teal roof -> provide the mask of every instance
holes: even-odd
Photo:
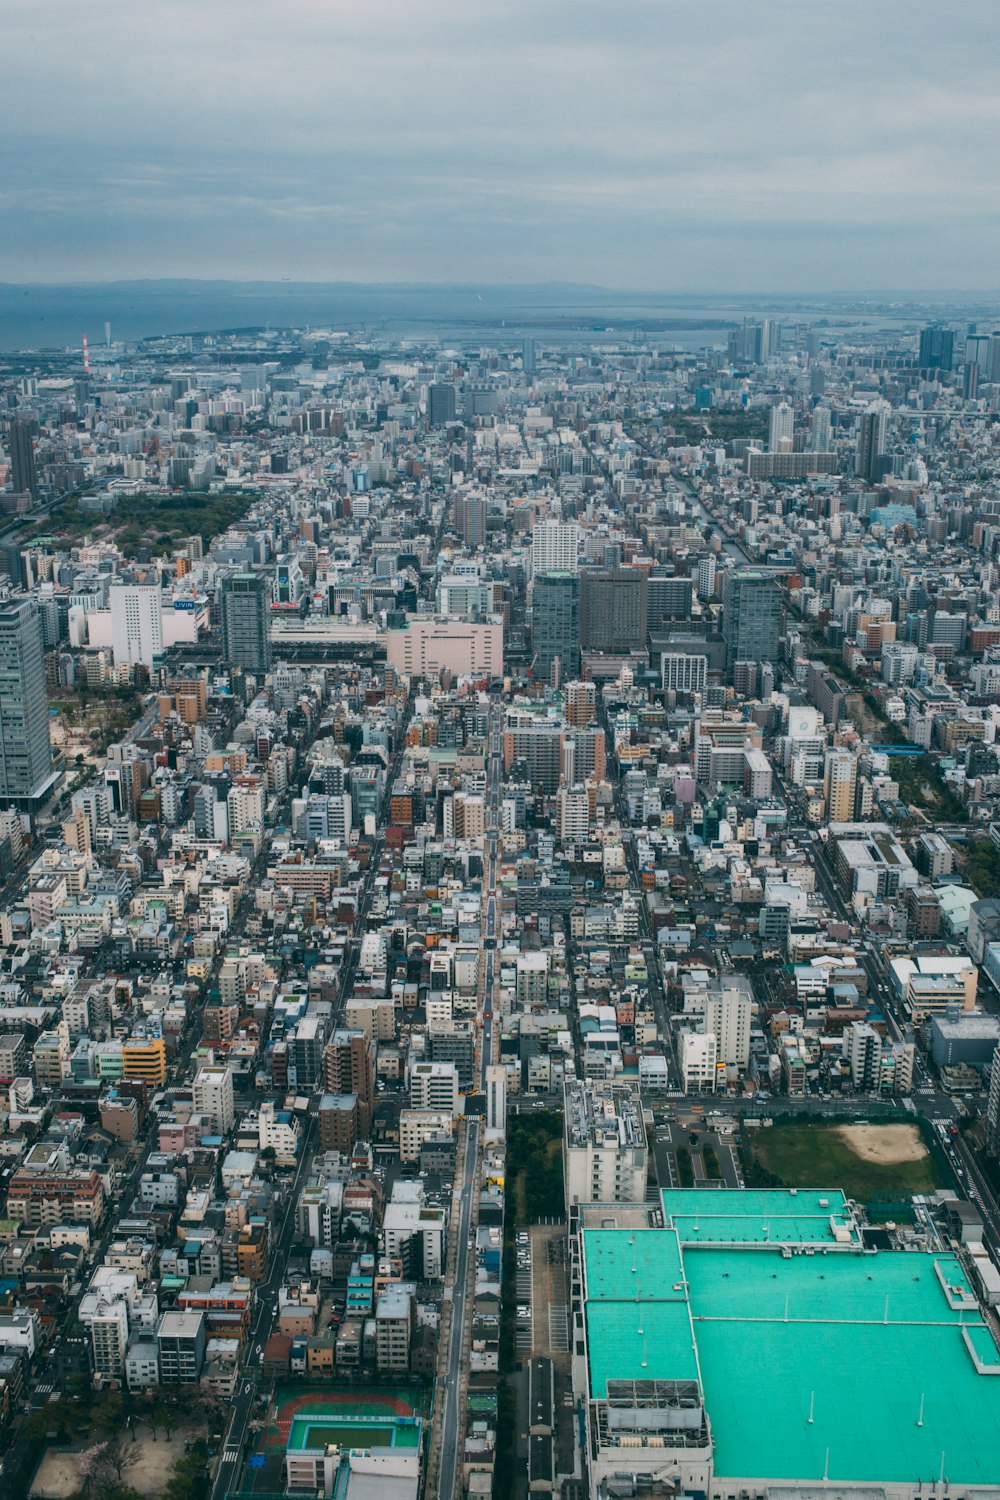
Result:
[[[842,1190],[680,1189],[663,1191],[661,1195],[666,1221],[677,1229],[682,1244],[731,1244],[832,1243],[835,1239],[830,1220],[840,1225],[848,1223],[848,1208]],[[858,1233],[852,1230],[852,1239],[858,1243]]]
[[[641,1299],[684,1300],[679,1243],[675,1233],[658,1229],[635,1230],[588,1230],[584,1232],[588,1300],[625,1300],[637,1297]]]
[[[587,1316],[588,1346],[591,1352],[591,1391],[594,1396],[606,1397],[608,1379],[693,1380],[698,1377],[688,1305],[684,1301],[595,1302],[588,1303]]]
[[[1000,1486],[1000,1352],[980,1313],[958,1258],[919,1252],[870,1252],[834,1246],[829,1237],[829,1216],[845,1213],[844,1196],[837,1191],[765,1192],[694,1189],[663,1193],[667,1228],[584,1230],[586,1316],[592,1397],[605,1398],[608,1380],[700,1380],[714,1447],[714,1473],[718,1478],[843,1483],[932,1483],[942,1470],[952,1484]],[[695,1224],[722,1228],[734,1243],[725,1249],[691,1243]],[[789,1255],[781,1253],[783,1224],[785,1243],[798,1238],[808,1249]],[[770,1247],[760,1236],[764,1223],[775,1226]]]

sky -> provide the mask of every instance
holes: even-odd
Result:
[[[0,0],[5,62],[0,100],[0,280],[31,282],[169,277],[477,283],[583,282],[628,290],[706,292],[992,289],[1000,285],[997,256],[1000,144],[1000,9],[994,0],[826,0],[491,0],[95,0]]]

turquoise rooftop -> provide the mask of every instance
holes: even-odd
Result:
[[[591,1395],[604,1399],[609,1380],[700,1380],[714,1447],[714,1472],[718,1478],[883,1483],[933,1483],[943,1473],[951,1484],[1000,1486],[1000,1354],[956,1256],[918,1252],[863,1252],[856,1238],[846,1248],[834,1242],[829,1223],[846,1219],[845,1197],[837,1190],[786,1192],[693,1189],[662,1194],[666,1229],[584,1229],[583,1242]],[[780,1247],[792,1242],[800,1247],[789,1256]]]

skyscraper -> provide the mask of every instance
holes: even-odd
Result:
[[[637,569],[623,568],[585,569],[580,574],[580,641],[582,649],[614,654],[645,648],[647,623],[647,575]]]
[[[769,451],[773,453],[791,449],[794,438],[794,410],[788,402],[781,402],[771,407],[770,414],[769,441]]]
[[[429,386],[427,408],[429,425],[434,426],[444,425],[456,419],[457,402],[455,385],[447,383],[435,383]]]
[[[831,421],[831,413],[828,407],[818,404],[814,409],[812,417],[811,447],[813,452],[830,452]]]
[[[955,334],[953,330],[937,325],[925,327],[920,333],[918,359],[920,369],[927,370],[938,369],[949,372],[953,367]]]
[[[37,473],[33,441],[39,427],[35,418],[18,417],[12,421],[10,429],[10,449],[13,489],[17,494],[30,493],[34,501],[38,501],[39,495]]]
[[[889,469],[889,462],[885,455],[888,407],[884,401],[875,401],[859,420],[856,456],[856,474],[870,484],[879,483]]]
[[[42,625],[37,603],[23,596],[14,596],[0,600],[0,796],[29,799],[37,797],[49,778],[51,766]]]
[[[228,665],[255,674],[266,673],[271,664],[272,652],[270,633],[270,608],[268,579],[261,573],[236,573],[223,582],[221,601],[223,659]]]
[[[580,579],[578,574],[569,571],[545,573],[535,578],[533,588],[532,621],[531,637],[534,656],[533,669],[536,676],[545,680],[561,682],[578,677],[580,669]]]
[[[784,626],[782,593],[777,579],[771,574],[760,570],[736,568],[726,575],[723,592],[723,636],[727,649],[727,672],[731,682],[737,662],[776,663],[780,657],[780,644]]]

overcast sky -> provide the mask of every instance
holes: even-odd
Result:
[[[1000,7],[995,0],[826,0],[348,0],[95,0],[0,0],[5,59],[0,97],[0,280],[59,280],[158,276],[487,282],[584,281],[628,289],[738,291],[993,288],[1000,284],[997,231],[1000,148]]]

